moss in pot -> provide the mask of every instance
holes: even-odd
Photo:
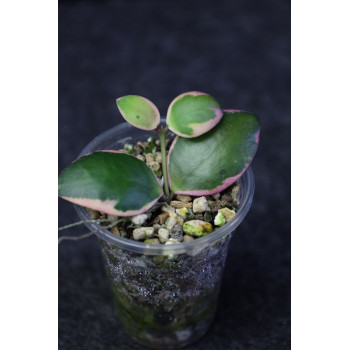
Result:
[[[118,109],[129,124],[143,130],[143,137],[136,131],[137,136],[120,146],[111,143],[111,147],[105,142],[89,148],[88,153],[71,164],[59,177],[59,196],[79,205],[78,214],[99,238],[112,288],[119,318],[126,331],[135,341],[152,348],[176,348],[190,344],[206,332],[214,315],[222,274],[231,233],[238,225],[249,209],[253,192],[253,177],[249,165],[255,155],[259,138],[259,126],[257,117],[247,112],[236,110],[222,110],[215,98],[200,92],[188,92],[177,97],[170,105],[167,113],[166,124],[160,121],[160,115],[153,103],[140,96],[126,96],[117,100]],[[125,125],[125,135],[133,133],[132,127]],[[152,137],[151,133],[159,135],[159,141]],[[89,212],[95,220],[89,220]],[[107,228],[100,227],[106,221]]]

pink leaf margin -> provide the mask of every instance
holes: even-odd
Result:
[[[216,117],[210,120],[203,123],[195,123],[187,125],[193,129],[193,134],[191,135],[183,134],[177,131],[172,129],[172,127],[167,123],[170,130],[176,134],[182,137],[187,138],[194,138],[199,136],[207,132],[217,125],[221,119],[223,115],[223,111],[218,108],[214,108],[214,113],[215,111]],[[190,91],[181,94],[174,99],[169,106],[167,112],[167,116],[166,118],[168,121],[173,105],[177,102],[182,98],[186,96],[195,96],[204,95],[209,96],[209,94],[203,92],[197,91]]]
[[[189,195],[195,196],[212,195],[220,192],[224,190],[230,186],[238,180],[245,172],[249,167],[253,159],[252,157],[249,161],[244,168],[240,173],[233,177],[227,178],[222,185],[210,190],[200,190],[174,191],[174,194]],[[167,167],[168,179],[169,187],[172,188],[172,184],[170,176],[169,166],[170,162],[170,155],[177,141],[179,136],[176,136],[171,145],[169,149],[167,160]],[[245,112],[247,111],[236,109],[226,109],[222,111],[224,112],[233,114],[236,113]],[[260,127],[255,136],[255,142],[259,145],[260,135]]]
[[[145,212],[154,206],[164,194],[163,189],[161,193],[156,199],[149,203],[145,206],[138,210],[131,210],[123,212],[117,210],[113,208],[117,204],[117,200],[108,200],[104,201],[81,198],[77,198],[62,196],[61,198],[75,204],[110,215],[123,217],[134,216],[141,214]],[[98,152],[123,153],[128,154],[124,150],[99,150]],[[161,181],[154,173],[151,169],[150,169],[154,175],[161,189],[163,185]],[[89,153],[83,156],[91,154]],[[136,157],[132,155],[131,156]]]
[[[135,127],[147,131],[156,129],[160,122],[160,113],[158,109],[154,103],[146,98],[141,96],[137,96],[143,99],[147,103],[149,104],[154,111],[155,113],[155,119],[152,125],[148,128],[138,125],[135,124],[126,119],[125,114],[119,107],[117,101],[118,103],[118,100],[124,97],[131,96],[133,95],[128,95],[118,98],[116,101],[118,109],[121,114],[122,115],[126,122]]]
[[[117,210],[113,208],[118,202],[114,200],[106,200],[106,201],[77,198],[65,197],[61,197],[64,199],[75,204],[107,214],[115,216],[126,217],[131,216],[135,216],[141,214],[145,212],[156,204],[163,194],[163,192],[161,195],[151,202],[145,206],[138,210],[131,210],[123,212]]]

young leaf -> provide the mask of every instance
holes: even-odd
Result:
[[[259,140],[259,125],[258,118],[254,115],[247,112],[234,110],[226,110],[220,123],[213,129],[207,133],[197,138],[190,139],[177,136],[173,142],[169,151],[168,160],[169,178],[170,186],[175,194],[185,194],[198,196],[214,194],[223,190],[238,180],[243,174],[248,167],[256,152]]]
[[[152,102],[145,98],[140,96],[134,95],[129,95],[117,99],[116,101],[118,109],[126,121],[132,125],[138,128],[145,130],[153,130],[159,125],[160,121],[160,114],[156,106]]]
[[[118,216],[134,216],[146,211],[154,205],[162,195],[162,189],[155,175],[145,163],[130,155],[111,151],[100,151],[89,154],[78,159],[63,171],[59,177],[59,196],[73,203],[108,214]]]
[[[215,126],[219,122],[222,117],[223,113],[217,101],[212,97],[202,92],[191,91],[180,95],[173,100],[168,109],[167,114],[167,124],[170,130],[176,134],[186,138],[192,138],[197,137],[207,132]]]

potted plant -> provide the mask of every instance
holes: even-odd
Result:
[[[83,150],[78,159],[66,168],[59,176],[59,196],[76,204],[77,213],[90,231],[96,234],[101,245],[107,273],[110,279],[119,318],[126,332],[136,341],[151,348],[168,349],[186,346],[205,334],[214,316],[221,280],[231,234],[244,218],[250,207],[254,190],[254,179],[250,164],[257,150],[259,139],[259,123],[256,115],[240,110],[223,110],[214,98],[202,92],[187,92],[176,97],[169,106],[166,118],[161,120],[157,107],[144,97],[131,95],[117,99],[117,107],[127,122],[109,130],[95,139]]]

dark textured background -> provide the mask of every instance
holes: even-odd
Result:
[[[128,94],[140,94],[152,100],[164,115],[171,100],[183,91],[194,90],[205,91],[217,98],[224,108],[241,108],[259,114],[261,122],[261,142],[253,166],[256,178],[256,191],[254,201],[250,212],[232,239],[223,282],[218,313],[211,329],[202,340],[187,349],[290,349],[290,2],[280,0],[256,1],[245,0],[227,1],[170,1],[126,0],[86,2],[63,1],[59,3],[59,171],[66,167],[93,137],[123,121],[115,105],[115,98]],[[116,317],[107,279],[103,267],[100,252],[95,237],[78,242],[63,242],[59,247],[59,349],[143,349],[124,334]],[[72,205],[59,199],[59,226],[76,221],[77,217]],[[64,234],[80,234],[86,232],[82,227]]]

